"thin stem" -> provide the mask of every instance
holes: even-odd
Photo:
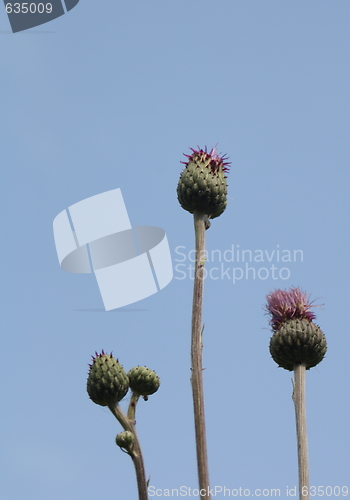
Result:
[[[118,403],[109,406],[109,409],[118,420],[124,429],[130,431],[134,435],[135,439],[133,445],[133,449],[130,455],[134,464],[135,469],[138,488],[139,500],[148,500],[148,495],[146,478],[143,459],[141,449],[135,427],[134,420],[130,420],[123,412],[120,407]]]
[[[300,500],[309,500],[309,476],[308,453],[308,447],[306,423],[306,399],[305,380],[306,368],[304,364],[294,366],[294,384],[293,399],[295,407],[297,437],[298,459],[299,481],[299,496]]]
[[[132,394],[129,405],[127,414],[127,418],[132,422],[133,422],[135,426],[135,418],[136,410],[136,406],[140,397],[141,396],[133,392],[132,393]]]
[[[204,283],[205,243],[205,230],[208,219],[206,215],[194,213],[194,219],[196,246],[196,256],[194,282],[192,317],[191,365],[192,374],[191,379],[193,397],[195,428],[197,459],[199,486],[201,491],[207,492],[200,497],[206,500],[210,500],[209,489],[209,479],[205,424],[204,399],[202,369],[202,333],[203,329],[202,322],[202,308]]]

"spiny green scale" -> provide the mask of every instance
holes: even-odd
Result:
[[[87,383],[87,391],[91,400],[97,404],[105,406],[119,402],[127,393],[129,386],[129,379],[122,365],[111,355],[105,354],[102,350],[102,354],[96,354],[90,367]]]
[[[325,357],[327,349],[327,345],[325,336],[320,328],[312,322],[306,319],[297,319],[283,322],[279,328],[275,330],[270,340],[270,353],[275,362],[280,366],[290,371],[294,370],[296,364],[305,364],[307,370],[315,366]]]
[[[147,396],[151,395],[157,391],[160,385],[160,380],[157,374],[153,371],[146,367],[138,366],[131,369],[128,373],[130,389],[135,393],[142,396],[147,400]]]
[[[212,219],[221,215],[225,210],[227,203],[227,185],[225,173],[228,171],[226,159],[219,156],[214,148],[210,153],[201,149],[197,151],[192,148],[193,154],[188,157],[188,161],[185,168],[182,173],[177,188],[177,194],[180,206],[191,213],[197,212],[206,215]]]
[[[133,433],[129,431],[125,431],[120,433],[116,436],[116,443],[120,448],[124,448],[128,451],[130,451],[134,442],[135,438]]]

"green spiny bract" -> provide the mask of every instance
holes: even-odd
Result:
[[[132,448],[135,438],[133,433],[129,431],[125,431],[120,433],[116,436],[116,443],[119,447],[131,452]]]
[[[284,321],[274,332],[270,340],[270,353],[275,362],[280,366],[290,371],[294,370],[295,366],[299,364],[305,364],[307,370],[315,366],[325,357],[327,349],[327,345],[325,336],[320,328],[315,324],[307,319],[297,319]]]
[[[145,400],[147,400],[149,395],[155,393],[158,389],[160,385],[160,380],[157,374],[153,371],[146,367],[138,366],[131,369],[128,374],[130,389],[136,394],[144,397]]]
[[[87,391],[91,400],[95,403],[103,406],[107,406],[116,403],[123,399],[127,392],[129,387],[129,379],[122,365],[111,355],[105,354],[103,350],[101,355],[96,353],[96,357],[92,357],[93,361],[90,367],[87,383]]]
[[[184,155],[188,158],[188,162],[184,162],[185,168],[181,174],[177,188],[177,194],[180,205],[189,212],[207,215],[211,219],[218,217],[224,212],[227,204],[227,185],[225,172],[227,173],[229,164],[224,156],[218,155],[215,148],[210,151],[200,149],[196,150],[191,148],[193,153],[190,155]]]

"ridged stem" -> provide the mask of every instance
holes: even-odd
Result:
[[[135,440],[134,440],[132,453],[129,453],[134,464],[138,488],[139,500],[148,500],[148,492],[143,459],[140,445],[136,431],[135,426],[134,420],[129,419],[123,412],[120,407],[118,403],[109,406],[109,409],[118,420],[124,429],[131,432],[134,436]],[[133,412],[135,416],[135,407],[137,402],[136,400]]]
[[[200,496],[205,500],[210,500],[209,489],[209,478],[207,452],[205,424],[204,399],[202,369],[202,333],[203,329],[202,322],[202,311],[204,280],[204,270],[205,232],[208,219],[204,214],[200,214],[194,213],[194,220],[196,247],[196,257],[194,279],[193,306],[192,311],[192,328],[191,351],[191,379],[193,398],[195,429],[197,458],[198,476],[200,490],[205,491],[206,495]]]
[[[294,382],[293,399],[295,407],[297,440],[298,458],[299,484],[299,496],[300,500],[309,500],[309,476],[308,453],[308,447],[306,421],[306,393],[305,382],[306,368],[304,364],[299,364],[294,367]]]

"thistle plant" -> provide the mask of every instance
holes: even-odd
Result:
[[[148,500],[147,485],[144,464],[140,445],[135,426],[135,420],[136,406],[141,395],[147,401],[148,396],[156,392],[160,385],[160,380],[158,376],[155,372],[145,367],[136,367],[130,370],[127,375],[122,365],[110,354],[106,354],[102,349],[102,353],[92,357],[92,363],[90,366],[87,383],[87,391],[90,398],[93,402],[101,406],[107,406],[125,430],[116,436],[116,444],[126,453],[130,456],[134,464],[138,488],[139,500]],[[120,407],[119,403],[126,395],[130,387],[132,392],[127,413],[126,415]]]
[[[200,490],[207,492],[202,498],[210,500],[209,487],[209,477],[207,453],[205,423],[203,379],[202,374],[202,335],[203,331],[202,318],[202,310],[204,282],[205,246],[205,230],[210,227],[210,220],[220,216],[225,210],[227,203],[227,189],[226,176],[229,164],[225,156],[220,156],[215,147],[209,152],[200,148],[196,150],[191,148],[192,154],[186,155],[187,161],[182,163],[186,166],[180,176],[177,188],[177,194],[180,205],[194,216],[194,221],[196,252],[192,314],[191,353],[191,381],[193,398],[197,459],[198,476]]]
[[[299,499],[309,500],[309,480],[308,447],[306,425],[305,380],[306,371],[320,363],[324,357],[327,349],[326,338],[322,331],[313,321],[316,317],[311,308],[315,307],[304,292],[297,288],[290,288],[290,291],[276,290],[267,295],[266,311],[271,315],[270,324],[272,328],[273,334],[270,340],[270,353],[275,362],[281,367],[290,371],[294,371],[293,400],[295,408],[297,437],[299,484]]]

